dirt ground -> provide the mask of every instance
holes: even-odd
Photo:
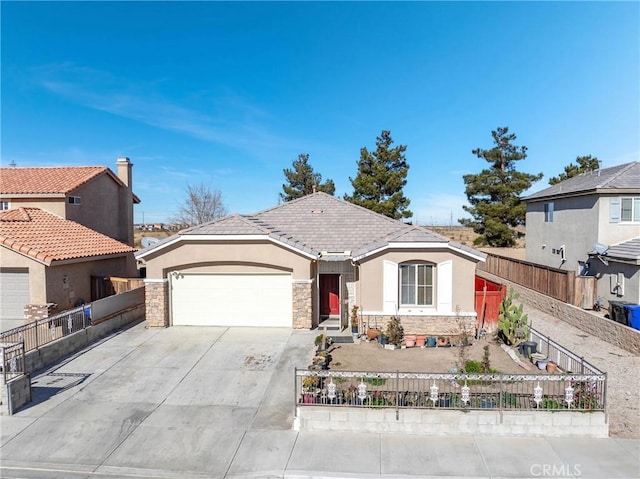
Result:
[[[417,347],[395,350],[387,350],[374,341],[361,341],[360,344],[346,343],[334,343],[329,350],[332,359],[329,365],[329,370],[368,371],[432,372],[449,372],[454,368],[460,369],[460,347]],[[490,367],[504,374],[544,373],[533,364],[526,362],[531,368],[530,372],[519,366],[492,338],[478,339],[470,346],[465,347],[468,351],[468,359],[482,361],[485,346],[489,344]]]

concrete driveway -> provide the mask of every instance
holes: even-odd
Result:
[[[476,478],[553,476],[592,478],[636,478],[640,476],[639,440],[593,439],[438,437],[377,434],[293,431],[293,369],[308,364],[317,332],[274,329],[177,327],[160,330],[147,330],[142,323],[106,339],[33,379],[34,403],[12,417],[1,417],[0,477],[12,478],[115,478],[328,477],[453,477]]]

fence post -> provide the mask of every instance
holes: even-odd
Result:
[[[396,383],[395,387],[396,397],[396,419],[398,422],[399,418],[399,370],[397,370],[396,377]]]
[[[584,358],[582,355],[580,359],[581,369],[581,374],[584,375]]]

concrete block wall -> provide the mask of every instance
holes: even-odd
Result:
[[[636,355],[640,355],[640,331],[603,317],[599,314],[565,303],[485,272],[478,271],[478,276],[513,287],[521,296],[518,300],[555,317],[591,335],[622,348]]]
[[[459,337],[464,327],[471,336],[475,335],[476,324],[477,320],[475,316],[405,316],[399,315],[405,334],[424,334],[430,336],[443,336],[449,338]],[[388,315],[362,315],[365,332],[368,327],[377,327],[382,330],[386,331],[388,323],[392,316]]]
[[[401,409],[397,411],[392,408],[381,409],[365,408],[302,406],[297,408],[294,429],[305,431],[339,431],[410,434],[431,436],[468,435],[563,437],[580,437],[607,438],[609,433],[605,412],[529,411],[497,410],[468,410]]]
[[[144,304],[140,306],[117,314],[96,324],[47,344],[35,350],[30,351],[25,354],[25,368],[27,372],[31,373],[45,368],[57,362],[61,359],[82,349],[104,337],[114,331],[134,322],[144,318]]]
[[[0,388],[0,415],[10,415],[14,413],[31,401],[31,383],[29,374],[26,374],[11,380],[6,384],[3,384]]]

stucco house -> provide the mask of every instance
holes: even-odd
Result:
[[[105,166],[24,167],[0,167],[0,211],[15,209],[21,207],[33,207],[48,211],[64,219],[73,221],[131,246],[134,240],[133,225],[133,205],[140,203],[140,199],[132,192],[132,164],[128,157],[117,158],[117,175]]]
[[[146,316],[149,326],[164,327],[175,325],[273,326],[312,329],[329,321],[343,328],[348,326],[351,309],[358,305],[362,327],[369,325],[383,328],[392,316],[399,315],[406,332],[437,334],[457,334],[463,321],[466,327],[475,328],[474,283],[476,263],[485,259],[484,254],[421,227],[402,223],[321,192],[318,192],[251,215],[233,215],[184,230],[137,253],[136,258],[146,264]]]
[[[527,207],[526,220],[526,260],[552,267],[574,271],[578,274],[597,277],[597,295],[607,301],[621,300],[636,304],[640,302],[640,162],[632,162],[579,175],[525,197]]]
[[[0,202],[2,246],[0,250],[0,320],[6,325],[46,316],[48,312],[63,310],[73,306],[80,300],[89,301],[106,296],[97,278],[109,276],[132,277],[137,276],[133,245],[133,206],[141,201],[132,191],[132,163],[125,157],[117,159],[117,175],[105,166],[21,167],[0,167]]]
[[[72,221],[66,220],[42,209],[30,207],[19,208],[0,212],[0,263],[2,267],[2,279],[0,291],[0,319],[3,331],[20,325],[26,320],[46,317],[49,312],[68,309],[101,296],[96,289],[100,287],[102,278],[109,275],[135,274],[134,248]]]

